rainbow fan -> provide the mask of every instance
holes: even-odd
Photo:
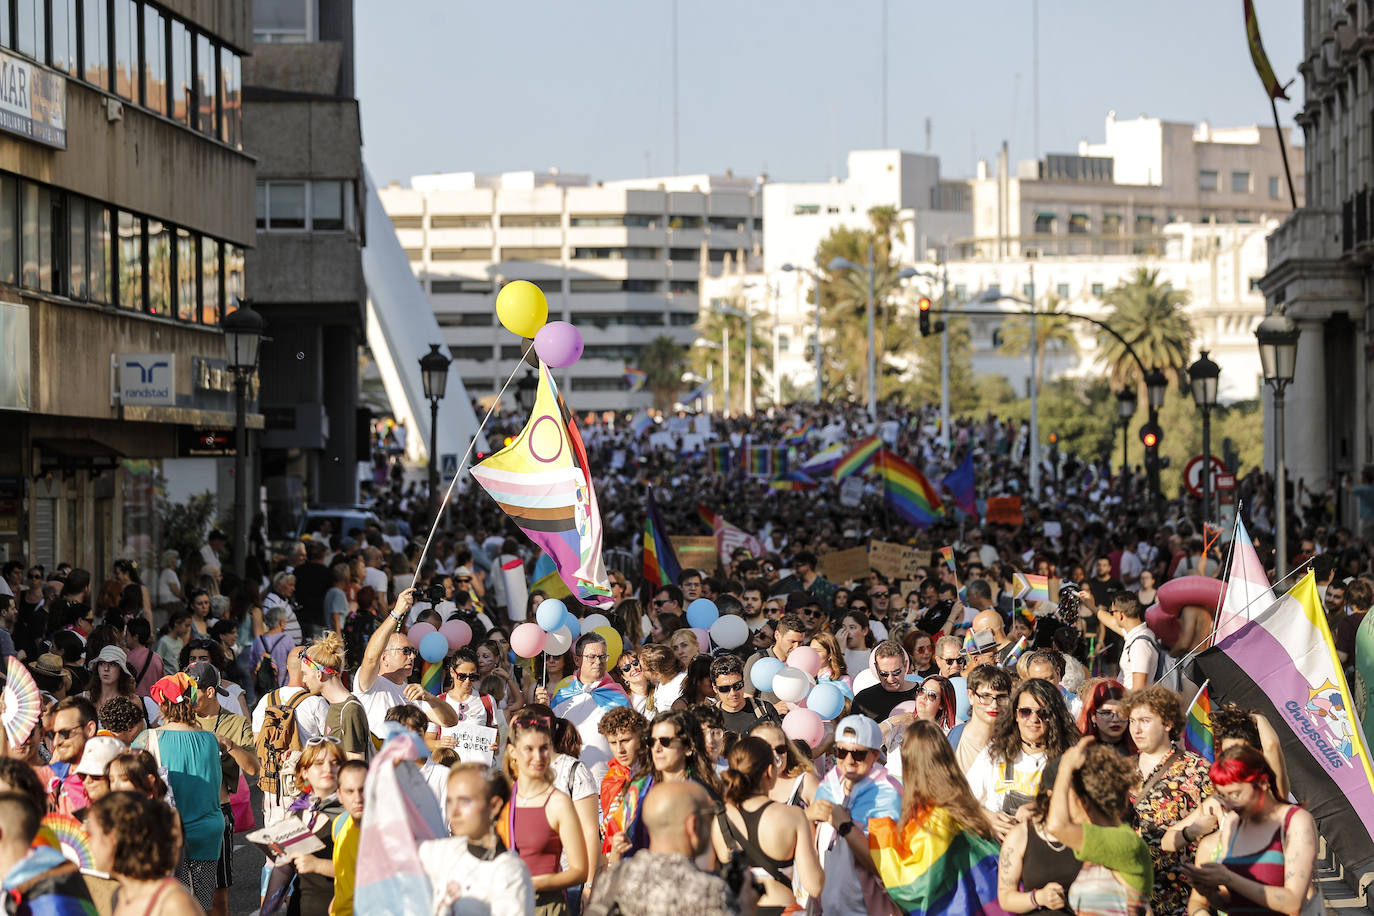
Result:
[[[88,835],[79,821],[73,816],[62,813],[50,813],[44,817],[34,842],[35,846],[41,844],[60,850],[66,858],[83,868],[94,868],[94,862]]]
[[[29,736],[40,715],[42,702],[40,692],[28,669],[13,655],[6,659],[6,683],[3,690],[4,709],[0,716],[10,746],[22,744]]]

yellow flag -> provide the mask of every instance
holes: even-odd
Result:
[[[1279,84],[1262,45],[1257,18],[1252,0],[1243,0],[1247,38],[1253,63],[1269,97],[1273,99],[1288,99],[1284,87]]]

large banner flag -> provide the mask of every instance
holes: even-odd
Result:
[[[681,576],[681,568],[663,522],[651,487],[648,493],[645,527],[643,539],[643,572],[645,580],[657,586],[662,586],[677,583]]]
[[[815,454],[801,464],[800,469],[810,475],[815,476],[821,476],[831,473],[848,452],[848,446],[843,443],[838,443]]]
[[[729,562],[735,549],[743,546],[754,557],[763,557],[767,552],[762,542],[755,536],[727,522],[719,515],[714,515],[714,533],[717,543],[717,547],[722,563]]]
[[[975,485],[975,473],[971,448],[959,466],[944,477],[941,485],[949,491],[955,505],[969,515],[977,516]]]
[[[1193,680],[1208,682],[1212,702],[1229,701],[1262,712],[1278,732],[1296,796],[1302,799],[1317,821],[1320,833],[1332,846],[1338,862],[1359,875],[1374,858],[1374,778],[1368,748],[1356,717],[1350,692],[1329,631],[1311,570],[1289,592],[1263,611],[1252,613],[1247,623],[1195,659]]]
[[[1269,608],[1277,599],[1271,588],[1262,564],[1244,525],[1238,521],[1235,538],[1232,547],[1232,558],[1222,605],[1217,618],[1215,644],[1220,644],[1223,640],[1237,631],[1248,621]]]
[[[524,428],[510,444],[471,468],[471,476],[484,488],[524,533],[552,559],[562,580],[580,603],[608,609],[611,605],[609,582],[602,560],[602,522],[585,448],[575,421],[561,397],[549,368],[541,362],[535,405]]]
[[[943,506],[936,491],[920,470],[887,449],[882,449],[877,453],[876,464],[883,482],[884,502],[905,520],[919,527],[929,526],[944,514]]]

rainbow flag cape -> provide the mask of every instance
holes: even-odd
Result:
[[[731,448],[729,444],[714,444],[707,447],[711,469],[720,474],[730,474],[730,456]]]
[[[681,576],[681,568],[672,546],[650,486],[647,501],[645,527],[643,539],[643,574],[645,580],[657,586],[662,586],[676,583]]]
[[[962,829],[945,808],[937,807],[899,827],[891,817],[868,821],[869,848],[884,886],[900,910],[910,916],[995,916],[1002,916],[1005,912],[998,904],[997,887],[999,847],[997,843]]]
[[[1214,739],[1212,725],[1210,695],[1208,691],[1208,682],[1204,681],[1188,710],[1186,725],[1183,737],[1185,748],[1211,761],[1215,761]]]
[[[833,478],[835,482],[839,482],[852,475],[864,471],[873,461],[875,456],[882,447],[882,441],[876,434],[862,440],[851,448],[837,464],[833,472]]]
[[[951,572],[956,572],[956,563],[953,546],[944,546],[939,548],[939,553],[943,562]]]
[[[847,446],[841,443],[832,446],[817,453],[801,464],[800,469],[812,475],[822,475],[831,473],[848,452]]]
[[[815,489],[819,486],[818,481],[801,471],[793,471],[784,474],[770,482],[770,486],[775,489],[787,491],[802,491]]]
[[[608,609],[611,604],[609,582],[602,558],[602,522],[586,451],[575,421],[560,394],[549,368],[541,362],[535,404],[527,424],[511,443],[471,468],[471,475],[536,546],[551,557],[560,575],[578,602]]]
[[[628,385],[631,392],[638,391],[643,387],[647,380],[647,372],[634,367],[626,366],[623,371],[622,377]]]
[[[939,496],[920,470],[885,448],[877,453],[875,462],[883,482],[884,502],[905,520],[919,527],[929,526],[945,513]]]

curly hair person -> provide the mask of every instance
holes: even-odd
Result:
[[[998,718],[988,749],[994,764],[1012,763],[1023,750],[1018,711],[1020,698],[1029,692],[1048,716],[1045,722],[1045,753],[1048,758],[1058,757],[1077,742],[1080,736],[1061,693],[1053,684],[1041,679],[1029,679],[1020,683],[1013,692],[1009,706],[1010,714]]]

